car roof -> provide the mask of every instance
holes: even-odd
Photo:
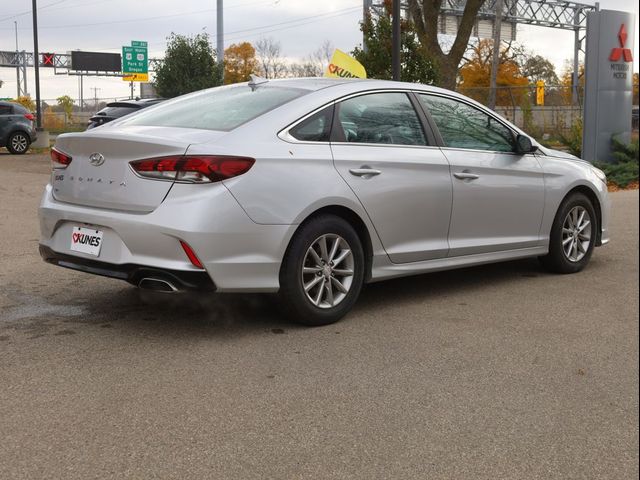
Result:
[[[357,91],[371,89],[402,89],[421,90],[431,92],[437,92],[451,94],[455,92],[437,87],[418,83],[362,78],[350,78],[346,79],[340,78],[310,77],[300,78],[272,79],[258,85],[261,86],[283,86],[295,88],[301,88],[313,91],[340,86]]]

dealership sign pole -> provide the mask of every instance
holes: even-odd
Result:
[[[587,17],[587,43],[585,65],[585,96],[583,132],[582,157],[588,161],[613,162],[614,158],[611,149],[612,137],[615,136],[625,143],[630,142],[632,122],[633,82],[633,60],[635,15],[628,12],[605,10],[590,12]]]

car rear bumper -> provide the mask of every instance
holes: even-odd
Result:
[[[124,280],[136,286],[140,285],[143,280],[151,280],[163,282],[174,291],[185,290],[215,291],[215,286],[208,274],[204,271],[184,271],[156,268],[132,264],[124,264],[118,265],[55,252],[47,246],[40,245],[39,250],[41,256],[45,262],[71,269],[102,276]]]
[[[153,211],[145,214],[88,207],[58,201],[53,197],[51,184],[46,187],[39,210],[41,237],[40,242],[45,260],[60,266],[121,279],[134,283],[139,282],[141,272],[150,271],[172,275],[181,283],[198,287],[204,282],[192,280],[191,275],[196,273],[195,278],[207,274],[216,290],[222,292],[273,292],[279,290],[279,270],[284,253],[296,225],[261,225],[253,222],[223,185],[198,185],[178,184],[173,186],[164,201]],[[88,227],[103,231],[103,242],[98,257],[70,250],[71,237],[74,226]],[[181,239],[190,246],[204,266],[204,270],[196,267],[191,263],[180,244]]]

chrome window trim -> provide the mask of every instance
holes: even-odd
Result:
[[[331,145],[342,146],[359,146],[376,147],[399,148],[429,149],[441,149],[438,145],[417,145],[395,144],[367,143],[349,142],[331,142],[330,141]]]

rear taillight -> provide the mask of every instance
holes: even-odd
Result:
[[[52,162],[52,169],[62,169],[67,167],[72,161],[72,157],[53,148],[52,148],[50,153]]]
[[[208,183],[222,181],[246,173],[255,162],[254,158],[230,156],[179,156],[177,157],[166,157],[129,162],[132,168],[138,175],[146,178],[191,183]]]
[[[27,113],[23,115],[26,119],[30,121],[34,121],[35,120],[35,116],[31,113]]]

